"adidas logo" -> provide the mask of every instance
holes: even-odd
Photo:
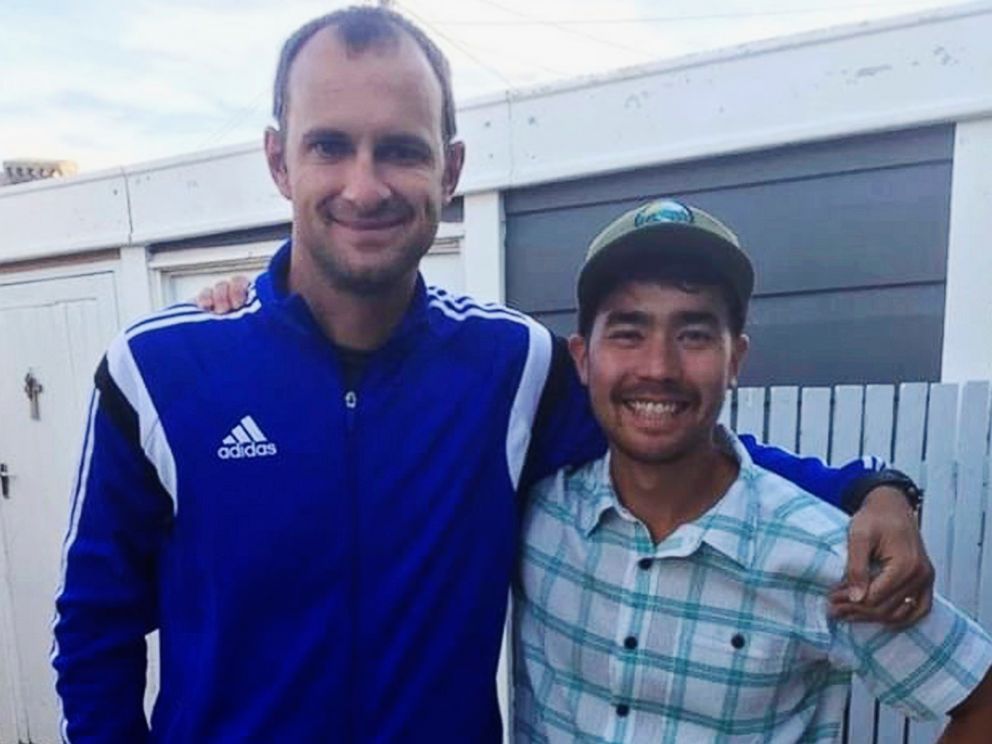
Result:
[[[275,443],[271,443],[254,421],[251,416],[244,416],[232,430],[230,434],[223,439],[222,444],[217,450],[217,454],[220,459],[236,459],[272,456],[278,453]]]

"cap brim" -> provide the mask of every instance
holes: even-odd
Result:
[[[647,260],[656,261],[660,260],[709,266],[729,284],[743,307],[747,306],[754,288],[754,274],[752,265],[742,250],[725,239],[691,224],[673,223],[661,223],[641,228],[622,237],[602,249],[587,261],[580,272],[577,289],[580,307],[584,306],[596,293],[603,280],[623,273],[624,268]]]

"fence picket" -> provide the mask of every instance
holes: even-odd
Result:
[[[924,383],[909,383],[900,385],[898,403],[897,432],[893,456],[894,465],[919,483],[922,478],[922,461],[925,429],[928,386]]]
[[[803,388],[802,393],[801,417],[799,427],[799,452],[807,456],[815,456],[826,462],[829,450],[830,412],[831,392],[830,388]]]
[[[894,412],[894,387],[889,385],[868,385],[865,392],[863,450],[864,454],[874,456],[890,462],[892,457],[892,443]]]
[[[983,536],[982,559],[980,568],[978,620],[986,629],[992,628],[992,473],[992,450],[988,449],[992,446],[992,430],[986,433],[986,448],[984,456],[984,481],[982,486],[983,520]]]
[[[764,423],[765,417],[765,388],[743,388],[737,392],[737,411],[735,429],[738,433],[747,433],[752,434],[760,441],[765,441]]]
[[[831,465],[841,465],[859,456],[862,437],[863,387],[857,386],[838,386],[835,390],[833,424],[831,435]],[[864,741],[873,741],[874,736],[875,710],[874,698],[860,681],[856,679],[852,681],[852,689],[848,717],[848,741],[854,744]]]
[[[946,384],[934,384],[930,388],[927,418],[924,483],[926,498],[923,509],[921,529],[926,546],[936,570],[935,590],[946,594],[950,571],[949,529],[951,516],[954,506],[954,465],[957,416],[958,386]],[[911,744],[933,744],[945,723],[936,722],[916,722],[911,725],[909,740]]]
[[[962,393],[958,432],[956,494],[951,545],[952,555],[951,562],[952,568],[949,580],[949,595],[956,605],[973,617],[978,613],[978,573],[980,561],[982,498],[986,445],[989,426],[988,398],[989,383],[970,382],[965,384]]]
[[[928,387],[925,383],[902,384],[899,389],[896,434],[892,464],[920,483],[922,472],[922,462],[926,416],[927,393]],[[931,742],[936,739],[935,729],[932,723],[917,723],[909,721],[908,726],[908,741],[920,739]],[[886,706],[882,706],[881,710],[887,710]]]
[[[781,447],[790,451],[795,451],[797,444],[797,427],[799,394],[797,387],[772,387],[771,392],[771,404],[769,413],[768,434],[768,443]]]
[[[844,385],[835,388],[835,401],[831,439],[830,463],[836,466],[843,464],[860,456],[863,403],[863,387]]]
[[[926,452],[925,487],[927,496],[923,511],[922,530],[925,543],[936,567],[935,589],[947,594],[950,567],[949,532],[950,521],[954,503],[954,477],[955,433],[957,424],[957,386],[946,384],[931,385],[928,413]]]
[[[869,385],[865,392],[865,403],[863,449],[864,454],[891,461],[894,411],[894,387],[886,385]],[[903,744],[906,721],[905,717],[897,710],[888,706],[883,706],[876,702],[876,744]]]

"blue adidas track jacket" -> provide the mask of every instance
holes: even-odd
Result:
[[[494,680],[516,547],[518,491],[525,483],[602,454],[604,446],[566,352],[541,325],[501,306],[479,304],[421,284],[392,340],[372,356],[360,385],[346,390],[337,357],[301,299],[285,288],[290,245],[274,257],[246,308],[221,318],[182,305],[146,318],[115,339],[98,370],[72,504],[55,626],[54,660],[64,715],[63,732],[69,742],[476,742],[499,742],[501,731]],[[867,468],[858,461],[840,472],[749,441],[755,460],[836,503],[843,487]],[[160,630],[162,688],[148,729],[142,710],[146,657],[144,635]]]

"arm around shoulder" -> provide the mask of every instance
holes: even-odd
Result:
[[[853,514],[849,534],[848,566],[844,584],[832,596],[834,610],[839,616],[849,620],[882,622],[895,627],[904,627],[924,617],[931,607],[934,571],[920,536],[916,516],[920,492],[911,479],[898,471],[886,469],[882,461],[873,457],[855,459],[838,468],[829,467],[817,458],[799,457],[787,451],[758,443],[751,435],[744,435],[740,438],[758,465],[776,473],[825,501]],[[877,576],[871,577],[873,563],[882,569]]]

